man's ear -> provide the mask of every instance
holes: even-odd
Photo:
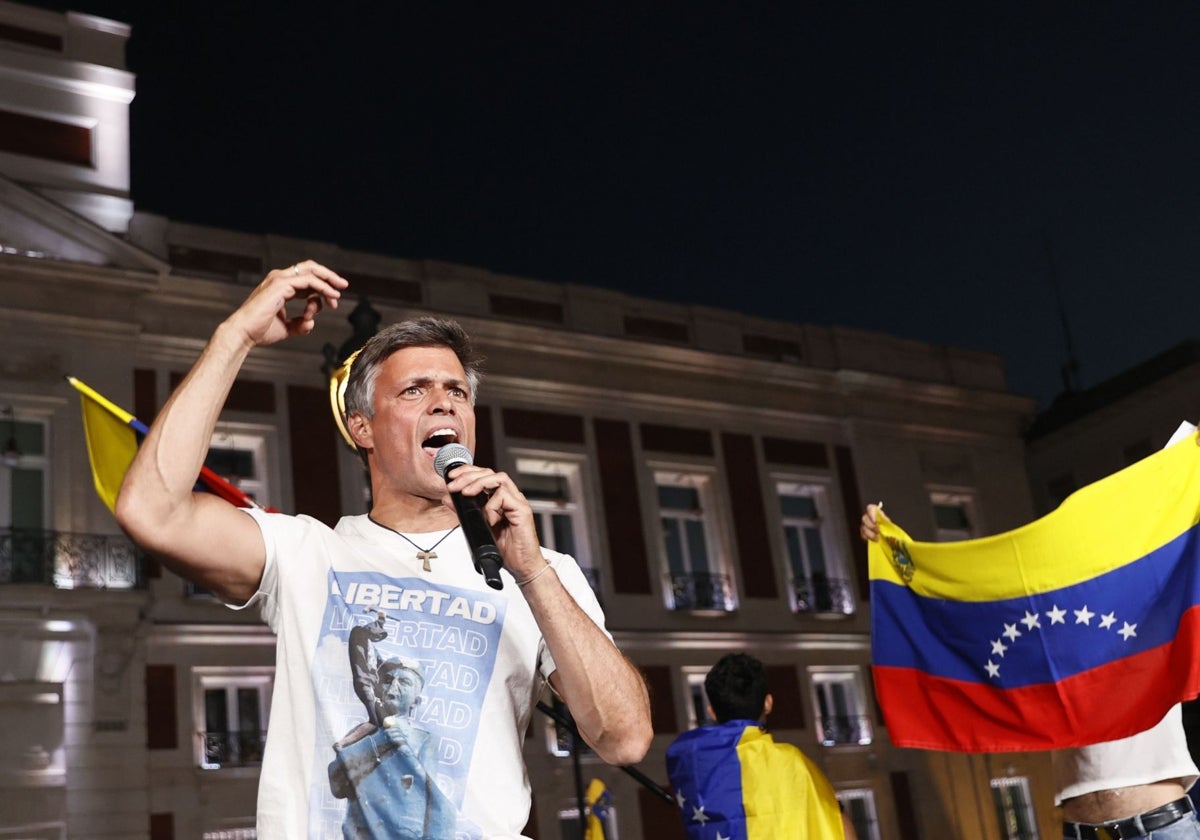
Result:
[[[764,719],[770,714],[773,709],[773,697],[769,692],[765,698],[763,706],[762,718]]]
[[[370,419],[359,413],[353,413],[346,418],[346,424],[347,430],[354,442],[362,449],[373,449],[373,431]]]

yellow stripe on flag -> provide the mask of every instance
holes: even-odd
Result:
[[[870,578],[908,586],[917,595],[961,601],[993,601],[1051,591],[1092,579],[1139,559],[1186,532],[1200,521],[1200,450],[1195,433],[1107,478],[1077,490],[1050,514],[1020,528],[980,539],[946,543],[914,542],[897,524],[880,520],[881,539],[868,544]],[[907,581],[900,571],[907,568],[912,573]]]
[[[808,840],[845,840],[842,817],[834,790],[825,777],[811,760],[793,745],[777,743],[757,726],[747,726],[736,747],[741,769],[741,784],[748,840],[774,840],[778,838],[804,838]]]
[[[72,377],[71,384],[81,391],[81,403],[88,454],[96,490],[110,510],[115,510],[116,499],[123,480],[137,452],[138,444],[136,433],[127,421],[133,417]]]

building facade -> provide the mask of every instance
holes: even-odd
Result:
[[[702,676],[726,652],[745,649],[766,661],[776,702],[770,725],[778,738],[798,744],[825,770],[866,840],[1002,840],[1054,836],[1047,761],[1040,755],[961,756],[893,748],[870,685],[869,588],[857,523],[865,502],[881,500],[917,539],[951,539],[1014,528],[1032,518],[1022,435],[1033,418],[1033,402],[1007,392],[997,356],[834,326],[803,325],[498,274],[479,268],[348,251],[329,243],[194,226],[136,211],[128,193],[128,106],[135,88],[122,56],[129,28],[111,21],[0,2],[0,438],[7,441],[0,471],[0,722],[9,748],[0,757],[0,838],[250,838],[262,741],[270,726],[274,640],[255,614],[230,610],[135,551],[93,490],[77,396],[63,378],[74,375],[149,423],[215,327],[271,269],[313,257],[350,279],[349,306],[325,315],[314,334],[252,353],[220,417],[209,465],[260,501],[327,521],[366,510],[367,486],[356,456],[341,442],[328,405],[326,370],[373,325],[426,313],[454,316],[467,328],[488,360],[478,408],[478,462],[509,471],[534,503],[544,543],[575,556],[590,576],[618,645],[642,669],[651,691],[656,739],[639,772],[665,787],[664,751],[676,734],[703,721]],[[578,780],[601,778],[614,794],[613,836],[629,839],[682,836],[677,809],[633,776],[571,751],[570,740],[549,716],[535,720],[525,744],[535,803],[527,833],[541,840],[573,837]]]

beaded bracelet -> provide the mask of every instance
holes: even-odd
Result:
[[[516,581],[519,587],[524,587],[531,583],[543,574],[549,569],[553,568],[551,563],[547,562],[545,566],[524,580],[520,581]]]

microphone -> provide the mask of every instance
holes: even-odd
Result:
[[[504,585],[498,573],[503,562],[483,509],[486,499],[485,495],[465,496],[458,492],[451,492],[451,497],[472,555],[476,571],[482,574],[489,587],[499,590]],[[473,464],[473,456],[469,449],[461,444],[453,443],[442,446],[434,458],[434,468],[441,477],[448,481],[447,472],[459,466]]]

